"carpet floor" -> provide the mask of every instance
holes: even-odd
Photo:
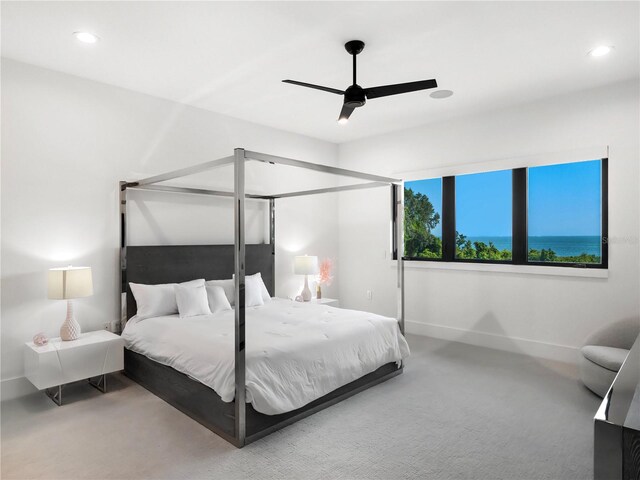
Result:
[[[238,450],[121,374],[109,376],[109,392],[103,395],[85,383],[69,385],[64,392],[65,406],[57,407],[42,393],[2,403],[1,415],[1,478],[6,479],[134,479],[138,478],[199,479],[588,479],[592,478],[593,418],[600,400],[578,382],[572,367],[516,354],[423,337],[408,336],[412,352],[403,374]]]

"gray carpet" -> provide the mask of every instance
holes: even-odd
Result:
[[[415,336],[409,336],[412,353],[403,374],[239,450],[121,375],[110,376],[110,392],[104,395],[86,384],[75,384],[65,389],[65,406],[58,408],[42,394],[2,403],[1,478],[97,479],[101,478],[318,479],[384,478],[439,479],[592,479],[592,419],[600,400],[579,384],[571,368],[515,354]]]

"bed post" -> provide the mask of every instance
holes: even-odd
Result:
[[[120,236],[120,311],[119,327],[122,332],[127,318],[127,283],[126,272],[127,264],[126,260],[127,238],[127,182],[121,181],[119,184],[119,202]]]
[[[235,438],[238,447],[244,446],[246,437],[245,358],[245,230],[245,150],[237,147],[234,151],[234,212],[235,234],[234,268],[235,272],[235,376]]]
[[[393,214],[395,221],[395,249],[397,261],[397,317],[401,332],[404,336],[405,330],[404,293],[404,262],[403,258],[404,254],[404,189],[402,184],[392,184]]]
[[[273,283],[273,292],[270,292],[272,296],[275,296],[275,248],[276,250],[275,241],[275,234],[276,230],[275,221],[276,210],[275,209],[275,198],[269,198],[269,234],[271,247],[272,259]]]

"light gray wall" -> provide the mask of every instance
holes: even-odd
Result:
[[[409,321],[408,330],[453,339],[571,361],[586,335],[608,322],[639,315],[639,190],[639,83],[635,80],[599,89],[582,92],[503,110],[356,141],[340,145],[340,166],[389,175],[400,172],[474,163],[603,145],[610,145],[609,176],[609,277],[605,279],[471,271],[452,271],[408,268],[406,274],[406,316]],[[386,255],[389,242],[389,197],[386,191],[342,192],[340,202],[340,260],[341,270],[340,301],[345,306],[395,315],[395,274]],[[373,290],[373,301],[366,300],[366,290]]]
[[[77,301],[77,316],[85,330],[97,329],[118,318],[118,243],[117,182],[227,155],[237,146],[322,163],[339,165],[385,175],[402,172],[610,144],[610,270],[608,280],[481,272],[407,270],[407,316],[411,331],[567,359],[567,352],[554,350],[554,344],[577,348],[588,333],[609,321],[638,315],[640,300],[638,226],[640,220],[638,122],[638,82],[632,82],[354,142],[339,146],[284,132],[113,87],[4,59],[2,65],[2,306],[1,311],[2,381],[22,376],[22,344],[40,330],[53,337],[64,317],[64,303],[46,299],[46,269],[70,263],[93,266],[95,296]],[[324,292],[326,296],[339,296],[344,306],[395,315],[395,277],[388,258],[389,233],[387,189],[381,189],[278,202],[277,295],[292,295],[302,281],[291,274],[292,255],[303,253],[336,258],[340,279]],[[224,200],[134,194],[131,202],[132,244],[231,242],[231,217]],[[273,183],[262,166],[248,172],[248,184],[257,189],[310,188],[327,180],[277,169]],[[258,241],[265,237],[264,208],[251,206],[249,240]],[[229,185],[229,171],[196,179],[202,185]],[[365,298],[366,289],[374,292],[371,303]]]
[[[119,318],[119,270],[118,181],[161,172],[226,156],[238,147],[326,164],[337,164],[337,145],[269,128],[103,84],[8,60],[2,59],[2,306],[1,311],[2,381],[23,375],[22,347],[39,330],[55,337],[65,315],[65,302],[47,300],[47,269],[68,264],[92,266],[95,296],[76,301],[76,317],[85,331],[98,329]],[[133,244],[231,243],[234,239],[230,201],[191,196],[173,196],[133,193],[130,204],[132,221],[131,238]],[[301,286],[302,278],[292,275],[292,256],[305,253],[337,259],[337,195],[277,201],[278,246],[276,268],[278,296],[290,296]],[[246,166],[248,187],[274,191],[319,186],[324,179],[285,167],[254,164]],[[247,217],[251,221],[247,241],[263,241],[266,228],[264,207],[250,206]],[[197,184],[232,187],[230,169],[194,179]],[[325,296],[337,295],[338,282],[325,290]]]

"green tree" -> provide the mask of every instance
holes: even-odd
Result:
[[[483,242],[478,241],[473,243],[476,254],[475,258],[484,260],[490,258],[490,250],[488,246]]]
[[[500,252],[497,248],[493,243],[494,242],[489,242],[488,250],[488,254],[490,259],[499,259],[500,257]]]
[[[476,254],[471,241],[467,239],[462,250],[462,254],[460,258],[470,259],[475,258]]]
[[[441,216],[436,212],[432,204],[427,196],[421,193],[416,193],[410,188],[405,188],[405,194],[404,198],[405,204],[405,255],[409,257],[437,258],[441,256],[442,247],[441,240],[430,232],[438,225]]]
[[[473,243],[464,235],[456,231],[456,258],[461,259],[499,260],[505,261],[512,259],[512,253],[509,249],[500,250],[491,242],[487,245],[486,243],[478,241]]]
[[[598,255],[583,253],[576,256],[559,256],[551,249],[544,249],[540,250],[534,249],[530,249],[529,252],[528,257],[530,261],[543,262],[570,263],[587,264],[597,264],[601,263],[601,257]]]
[[[468,240],[466,236],[456,231],[456,249],[461,250],[463,249]]]
[[[553,262],[557,260],[557,256],[555,252],[551,249],[542,249],[540,255],[540,261],[545,262]]]

